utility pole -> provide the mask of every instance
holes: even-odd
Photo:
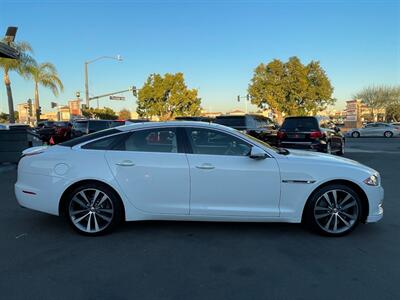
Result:
[[[88,110],[89,106],[89,95],[88,78],[88,62],[85,62],[85,95],[86,107]]]

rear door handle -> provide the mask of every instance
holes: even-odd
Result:
[[[201,169],[212,169],[216,168],[212,165],[208,163],[203,163],[205,164],[197,165],[196,168]]]
[[[136,165],[131,161],[129,160],[126,160],[116,163],[116,165],[121,166],[132,166]]]

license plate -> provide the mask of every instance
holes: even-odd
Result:
[[[303,134],[288,134],[288,137],[291,138],[297,139],[301,139],[305,138],[305,135]]]

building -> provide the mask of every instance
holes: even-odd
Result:
[[[78,97],[78,99],[68,101],[68,105],[71,117],[72,116],[81,116],[82,114],[81,105],[81,101]]]

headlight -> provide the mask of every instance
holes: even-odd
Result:
[[[371,175],[370,177],[366,178],[363,182],[368,185],[373,186],[378,186],[379,184],[379,177],[376,175]]]

